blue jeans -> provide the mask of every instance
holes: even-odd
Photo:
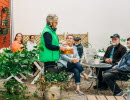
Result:
[[[67,71],[75,73],[74,74],[75,82],[76,84],[80,84],[80,73],[85,73],[85,72],[82,66],[79,62],[77,63],[72,63],[68,62],[67,65]]]

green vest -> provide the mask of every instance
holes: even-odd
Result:
[[[52,30],[49,25],[46,25],[41,35],[40,46],[40,48],[42,48],[40,51],[39,58],[41,62],[56,61],[60,59],[60,51],[58,50],[59,51],[55,51],[49,50],[47,47],[46,49],[45,42],[43,36],[45,32],[47,32],[51,34],[52,36],[52,45],[59,46],[59,41],[55,31]]]

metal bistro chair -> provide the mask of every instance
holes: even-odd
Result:
[[[86,48],[84,47],[83,53],[84,51],[83,55],[83,59],[82,57],[81,63],[83,66],[87,66],[89,70],[89,72],[88,76],[91,77],[96,78],[95,74],[94,76],[94,72],[93,68],[90,68],[92,67],[86,64],[87,63],[94,63],[94,56],[97,54],[96,49],[92,48]],[[84,61],[86,62],[83,62]]]

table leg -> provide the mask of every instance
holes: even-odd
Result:
[[[97,89],[96,94],[100,95],[98,94],[100,94],[99,91],[98,84],[99,86],[98,81],[99,81],[98,78],[99,73],[100,69],[100,67],[97,71],[97,76],[96,81]],[[95,67],[95,69],[96,69],[96,68]]]
[[[87,76],[92,77],[93,77],[93,72],[92,67],[91,69],[89,65],[88,67],[90,71],[89,75]]]
[[[24,83],[24,82],[20,80],[17,76],[13,76],[18,82],[23,83]]]
[[[36,83],[34,82],[37,81],[41,73],[44,74],[44,67],[43,67],[38,74],[31,83],[32,84]]]
[[[39,68],[34,74],[35,77],[40,71]]]
[[[22,78],[26,80],[27,79],[21,72],[20,75]]]
[[[18,82],[23,83],[25,82],[23,82],[16,76],[11,75],[11,76],[6,79],[6,81],[10,80],[13,76]]]
[[[10,80],[13,76],[12,75],[10,76],[6,79],[6,81]]]

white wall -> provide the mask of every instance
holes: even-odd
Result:
[[[99,48],[107,47],[109,43],[110,39],[109,36],[115,33],[119,33],[123,39],[124,38],[130,37],[130,8],[129,3],[130,5],[130,0],[13,0],[13,7],[14,27],[14,34],[20,32],[24,34],[39,34],[42,30],[46,23],[45,19],[48,13],[56,13],[59,17],[59,22],[57,34],[58,33],[68,32],[73,33],[84,33],[89,32],[89,41],[93,46],[93,47],[98,49]]]

